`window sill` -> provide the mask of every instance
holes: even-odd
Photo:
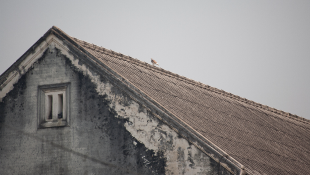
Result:
[[[58,120],[60,121],[51,121],[45,122],[39,125],[43,128],[56,127],[60,127],[67,126],[67,121],[63,120]]]

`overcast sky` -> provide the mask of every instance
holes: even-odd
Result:
[[[160,63],[160,67],[186,77],[260,103],[310,119],[310,0],[303,0],[242,0],[184,1],[161,0],[147,1],[143,0],[139,1],[128,0],[108,1],[101,0],[97,1],[57,1],[32,0],[22,1],[0,0],[0,75],[28,49],[50,28],[55,25],[71,36],[130,56],[149,63],[151,57]]]

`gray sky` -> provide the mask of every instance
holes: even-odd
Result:
[[[310,59],[310,0],[250,0],[237,0],[233,1],[229,0],[198,1],[194,0],[182,1],[163,0],[149,1],[135,1],[131,0],[117,1],[63,1],[55,0],[51,1],[35,0],[22,1],[0,0],[0,75],[15,61],[53,25],[57,26],[69,35],[150,63],[150,58],[154,58],[162,68],[206,84],[263,104],[310,119],[310,71],[309,67]]]

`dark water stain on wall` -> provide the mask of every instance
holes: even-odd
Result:
[[[118,118],[117,114],[114,109],[107,106],[112,102],[106,99],[106,95],[98,95],[95,84],[93,84],[89,78],[80,72],[76,71],[79,77],[78,90],[79,95],[77,99],[78,103],[77,102],[78,115],[76,116],[76,122],[81,123],[85,122],[89,123],[89,127],[83,129],[92,130],[98,133],[99,137],[103,142],[98,144],[106,145],[102,147],[109,147],[109,156],[104,160],[113,163],[118,164],[120,170],[114,173],[125,173],[127,169],[129,174],[131,172],[136,172],[139,174],[165,174],[166,159],[163,152],[158,152],[157,154],[152,150],[147,149],[144,145],[137,140],[128,132],[124,126],[128,121],[128,119],[122,118]],[[123,92],[116,88],[111,92],[118,93],[114,95],[117,95],[125,96]],[[131,99],[127,96],[122,104],[126,106],[130,103]],[[106,81],[103,76],[99,79]]]

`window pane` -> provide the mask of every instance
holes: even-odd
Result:
[[[57,112],[58,116],[58,120],[59,119],[63,118],[63,94],[58,94],[58,114]]]
[[[52,111],[53,105],[52,107],[53,103],[53,96],[52,95],[48,95],[47,97],[46,110],[46,115],[47,119],[52,119]]]

